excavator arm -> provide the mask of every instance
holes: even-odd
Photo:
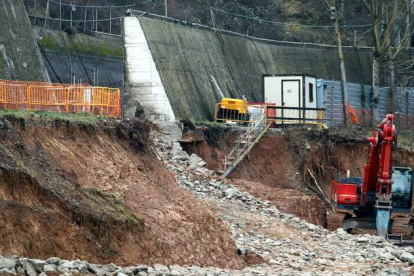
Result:
[[[376,221],[377,234],[384,237],[387,235],[391,213],[391,189],[393,181],[392,180],[392,163],[393,159],[392,155],[396,144],[396,131],[394,123],[394,115],[388,114],[384,120],[378,125],[378,129],[374,130],[373,134],[369,139],[369,146],[368,161],[364,168],[364,175],[360,198],[361,205],[367,204],[370,199],[375,195]]]

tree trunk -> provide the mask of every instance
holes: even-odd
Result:
[[[390,74],[390,85],[392,100],[392,105],[391,109],[392,113],[394,113],[398,111],[398,100],[397,89],[395,79],[395,68],[394,59],[392,58],[390,58],[389,66]]]
[[[373,84],[372,105],[372,123],[375,125],[379,120],[378,106],[380,87],[380,66],[378,58],[374,56],[373,59]]]
[[[414,0],[407,0],[407,4],[408,14],[406,18],[406,28],[407,28],[406,32],[408,35],[409,36],[408,39],[406,47],[408,51],[411,46],[412,39],[411,26],[412,22],[412,18],[414,14],[414,7],[413,9]]]
[[[340,63],[341,75],[342,80],[343,84],[342,88],[343,90],[343,101],[344,115],[345,125],[348,121],[349,116],[347,107],[349,103],[348,97],[347,84],[347,80],[346,71],[343,53],[341,35],[339,27],[339,11],[336,11],[335,20],[335,35],[337,44],[339,63]]]

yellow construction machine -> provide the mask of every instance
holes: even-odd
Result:
[[[232,121],[242,123],[248,123],[250,120],[250,116],[248,110],[248,104],[247,100],[243,99],[223,98],[220,103],[217,104],[216,107],[215,117],[216,121]]]

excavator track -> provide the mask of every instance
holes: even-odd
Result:
[[[412,216],[408,214],[407,215],[403,215],[397,214],[392,217],[392,226],[391,231],[393,235],[401,235],[404,239],[411,240],[413,239],[413,232],[414,220]]]
[[[333,212],[328,216],[327,221],[327,229],[333,231],[340,228],[343,228],[343,222],[346,216],[350,214],[343,212]]]

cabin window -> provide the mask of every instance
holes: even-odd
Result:
[[[309,83],[309,90],[308,88],[309,92],[309,101],[311,104],[314,100],[314,87],[313,83]]]

